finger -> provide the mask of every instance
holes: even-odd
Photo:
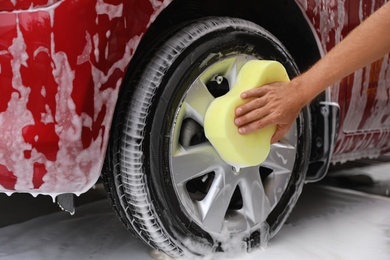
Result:
[[[259,87],[248,90],[240,94],[241,98],[245,99],[249,98],[258,97],[264,96],[267,92],[267,86],[261,86],[263,87]]]
[[[249,112],[241,116],[235,118],[234,123],[238,126],[240,127],[265,118],[270,112],[266,107],[262,107],[260,108],[249,110]]]
[[[266,103],[266,99],[263,97],[259,97],[247,102],[247,103],[244,104],[237,107],[235,111],[236,116],[241,116],[246,114],[256,109],[262,108]]]
[[[271,144],[275,143],[281,140],[286,134],[289,130],[289,129],[288,125],[278,125],[276,131],[271,139]]]
[[[272,118],[269,116],[265,116],[265,117],[258,120],[253,121],[245,125],[238,128],[239,133],[242,134],[249,134],[253,132],[255,132],[271,124],[272,124]]]

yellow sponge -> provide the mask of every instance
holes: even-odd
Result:
[[[237,127],[234,123],[235,113],[236,107],[243,104],[247,101],[241,99],[240,94],[245,91],[250,89],[275,82],[288,82],[289,78],[284,67],[280,63],[275,61],[255,60],[251,60],[242,67],[233,86],[228,93],[215,99],[209,106],[205,114],[204,125],[205,135],[217,151],[223,160],[237,169],[261,164],[267,157],[270,150],[270,141],[276,129],[276,125],[272,125],[250,134],[244,135],[239,134]]]

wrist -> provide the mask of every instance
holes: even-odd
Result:
[[[293,79],[290,83],[290,85],[292,88],[292,93],[295,93],[295,101],[300,108],[301,109],[307,105],[308,104],[309,104],[312,98],[310,97],[308,89],[306,86],[307,86],[307,82],[299,76],[298,77]]]
[[[317,70],[312,69],[298,76],[291,81],[291,85],[293,86],[297,94],[297,98],[300,106],[303,107],[309,104],[314,98],[328,87],[328,81],[321,72]]]

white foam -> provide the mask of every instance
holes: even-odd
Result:
[[[121,17],[123,13],[123,3],[118,5],[108,4],[106,3],[102,0],[98,0],[96,3],[96,11],[98,15],[106,15],[108,16],[110,20],[117,17]]]

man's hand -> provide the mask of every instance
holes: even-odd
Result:
[[[298,90],[294,88],[292,82],[284,83],[279,82],[267,85],[244,92],[241,94],[241,98],[247,100],[248,102],[238,107],[235,112],[236,114],[235,123],[238,127],[238,131],[242,134],[247,134],[258,130],[268,125],[277,125],[277,129],[270,143],[274,143],[280,140],[289,130],[303,106]]]

